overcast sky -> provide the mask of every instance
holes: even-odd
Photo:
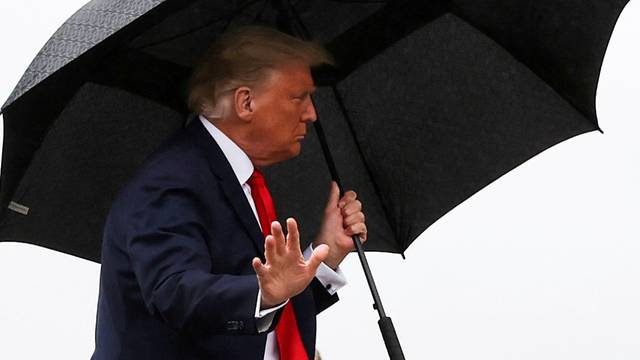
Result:
[[[627,5],[615,29],[605,59],[598,88],[597,110],[603,133],[589,133],[564,142],[540,154],[473,196],[430,227],[406,252],[407,260],[388,254],[368,255],[388,314],[393,318],[408,359],[540,359],[551,360],[640,359],[640,214],[640,68],[640,3],[636,0]],[[99,265],[56,252],[24,244],[0,243],[0,359],[86,359],[92,354],[99,272]],[[356,257],[352,254],[342,265],[351,283],[340,293],[341,301],[319,317],[318,347],[325,359],[387,359],[366,284]],[[33,57],[58,26],[85,1],[5,0],[0,3],[0,42],[3,50],[0,71],[0,101],[4,102]]]

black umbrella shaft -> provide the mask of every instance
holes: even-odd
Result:
[[[365,255],[361,240],[359,235],[354,235],[352,238],[368,283],[374,302],[373,306],[378,312],[380,319],[378,322],[389,356],[391,360],[405,360],[404,356],[394,327],[391,318],[386,316],[378,291]],[[291,33],[305,40],[310,40],[310,33],[306,28],[289,0],[272,0],[274,7],[278,11],[279,15],[278,21],[280,26],[286,29]],[[337,184],[340,190],[341,197],[344,191],[340,178],[319,120],[314,122],[314,126],[320,142],[326,162],[329,168],[332,178]],[[337,94],[337,89],[332,85],[334,93]],[[347,116],[344,108],[342,108],[345,116]]]
[[[386,315],[378,291],[365,254],[361,239],[359,235],[354,235],[352,238],[359,258],[374,301],[373,307],[377,310],[381,319],[387,316]],[[328,166],[332,178],[337,184],[340,190],[340,197],[345,192],[341,182],[336,166],[328,146],[324,132],[322,127],[320,121],[315,121],[314,126],[320,142],[326,162]]]
[[[405,358],[391,318],[387,317],[368,263],[361,240],[359,235],[354,235],[352,238],[368,284],[374,301],[373,307],[377,310],[380,318],[378,322],[389,356],[391,360],[404,360]],[[339,187],[341,196],[344,192],[343,187],[340,181],[336,166],[328,146],[320,121],[315,121],[314,126],[323,150],[324,156],[332,177]]]
[[[378,311],[380,319],[386,318],[386,314],[381,300],[367,260],[361,240],[359,235],[354,235],[352,238],[359,258],[374,301],[373,307]],[[320,121],[315,121],[314,126],[322,148],[325,159],[330,171],[332,179],[336,182],[340,190],[341,197],[344,192],[344,190],[334,161],[328,146],[326,138]]]

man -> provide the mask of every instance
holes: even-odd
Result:
[[[94,359],[313,359],[315,343],[315,315],[337,301],[336,290],[345,283],[338,266],[353,246],[351,236],[359,233],[366,240],[366,229],[361,205],[352,190],[340,198],[337,185],[332,183],[320,233],[309,248],[301,252],[296,220],[286,219],[286,234],[275,218],[272,204],[259,169],[298,155],[307,124],[316,120],[316,112],[310,97],[315,89],[309,67],[331,60],[321,47],[266,28],[248,27],[224,35],[211,48],[195,71],[190,85],[189,106],[201,115],[159,148],[114,202],[105,225]]]

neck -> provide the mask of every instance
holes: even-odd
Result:
[[[207,121],[208,121],[235,143],[249,158],[254,166],[255,168],[261,169],[272,164],[268,159],[261,157],[261,151],[255,148],[255,143],[252,136],[251,127],[246,123],[239,119],[225,118],[211,118],[203,115]]]

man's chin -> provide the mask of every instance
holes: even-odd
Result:
[[[293,147],[287,152],[282,152],[276,161],[271,162],[269,165],[286,161],[292,159],[296,157],[300,154],[301,150],[300,144],[296,144],[298,145]]]
[[[288,158],[294,158],[298,156],[300,154],[301,150],[301,146],[300,142],[297,142],[292,148],[290,153],[290,157]]]

